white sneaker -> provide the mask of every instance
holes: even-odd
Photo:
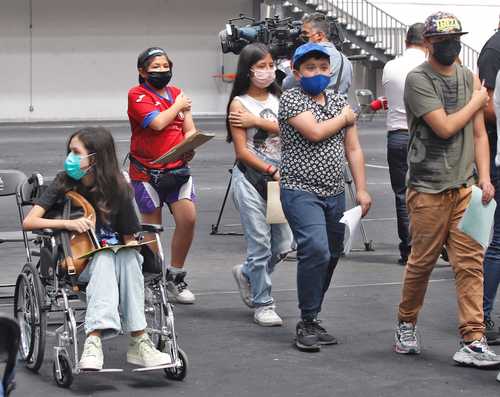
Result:
[[[170,271],[167,277],[167,288],[170,294],[175,298],[178,303],[185,304],[193,304],[195,301],[195,295],[188,289],[187,284],[184,280],[186,272],[177,272],[173,274]]]
[[[255,309],[254,316],[254,321],[258,324],[262,326],[281,326],[283,323],[282,319],[279,316],[275,311],[275,305],[269,305],[267,306],[262,306]]]
[[[137,337],[130,337],[129,348],[127,354],[127,362],[136,365],[144,367],[156,367],[171,364],[172,360],[169,354],[160,351],[155,348],[152,342],[146,333],[145,333]]]
[[[241,264],[239,265],[235,265],[232,269],[232,273],[235,280],[237,284],[240,294],[242,300],[244,304],[251,308],[255,308],[251,298],[251,287],[249,282],[245,275],[242,273],[243,265]]]
[[[103,369],[103,356],[102,345],[100,337],[91,335],[86,338],[82,355],[79,364],[80,369],[84,370],[97,371]]]
[[[496,379],[499,383],[500,381],[500,372],[499,372]]]
[[[490,349],[484,336],[480,339],[467,344],[462,342],[459,350],[453,355],[453,360],[459,364],[473,366],[481,368],[496,367],[500,366],[500,356],[496,355],[494,351]]]

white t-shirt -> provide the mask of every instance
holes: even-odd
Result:
[[[497,74],[495,85],[494,96],[494,105],[496,117],[497,129],[497,138],[500,131],[500,69]],[[498,139],[497,142],[497,154],[495,158],[495,163],[497,167],[500,167],[500,139]]]
[[[422,63],[426,60],[424,51],[416,48],[408,48],[402,56],[387,62],[383,70],[382,83],[388,102],[388,109],[386,122],[387,130],[408,129],[404,99],[404,90],[406,77],[410,71]]]
[[[281,140],[279,134],[272,134],[259,128],[254,127],[246,129],[247,144],[247,148],[253,153],[264,159],[267,159],[279,162],[281,157]],[[278,121],[277,117],[279,105],[279,101],[276,96],[269,94],[267,99],[263,101],[258,100],[248,95],[236,96],[233,100],[238,100],[247,110],[255,115],[268,120]]]

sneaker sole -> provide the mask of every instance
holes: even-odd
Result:
[[[406,349],[401,348],[396,344],[394,344],[393,347],[393,351],[399,354],[413,355],[417,355],[420,354],[420,349],[416,348]]]
[[[479,368],[500,368],[500,361],[491,361],[477,360],[469,355],[461,352],[454,353],[453,359],[456,363],[462,366],[471,366]]]
[[[274,327],[281,326],[283,325],[283,321],[278,321],[266,323],[264,322],[260,322],[256,319],[254,317],[254,322],[259,325],[265,327]]]
[[[309,346],[301,344],[296,340],[294,342],[294,346],[300,351],[304,352],[308,352],[312,353],[315,352],[319,352],[321,349],[322,348],[318,345]]]
[[[244,288],[241,286],[237,271],[234,267],[232,270],[233,278],[234,278],[236,283],[242,300],[245,305],[250,308],[254,308],[256,307],[252,304],[246,301],[244,293],[242,292]]]
[[[145,368],[161,366],[166,365],[168,365],[172,363],[171,359],[168,362],[160,363],[159,362],[148,365],[141,360],[140,358],[133,356],[131,356],[127,355],[127,362],[134,365],[140,366]]]
[[[336,345],[338,344],[338,340],[335,340],[331,341],[319,341],[319,345],[323,346],[332,345]]]
[[[90,371],[94,372],[97,371],[101,371],[103,368],[103,364],[99,365],[91,366],[79,364],[79,369],[83,371]]]

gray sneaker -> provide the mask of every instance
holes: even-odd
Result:
[[[401,354],[420,354],[420,345],[417,337],[416,330],[416,325],[408,322],[399,322],[395,334],[394,352]]]
[[[496,355],[495,352],[490,349],[484,336],[480,340],[476,340],[470,343],[466,343],[462,342],[459,350],[454,354],[453,359],[455,362],[461,365],[472,366],[480,368],[488,368],[500,366],[500,356]]]
[[[241,264],[239,265],[235,265],[232,269],[232,273],[237,285],[242,300],[244,304],[251,308],[255,307],[252,301],[251,294],[251,287],[249,282],[245,275],[242,273],[243,265]]]

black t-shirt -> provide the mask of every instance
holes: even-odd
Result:
[[[497,74],[500,69],[500,31],[498,31],[486,42],[481,51],[478,60],[479,79],[485,82],[485,86],[487,89],[494,90]],[[486,122],[490,146],[490,153],[491,161],[493,162],[496,154],[497,140],[497,128],[495,123]]]
[[[96,234],[100,240],[105,239],[108,244],[117,244],[122,243],[121,236],[135,234],[141,230],[139,221],[132,200],[132,194],[129,190],[127,195],[123,195],[114,203],[109,216],[109,221],[103,222],[102,218],[92,198],[92,194],[80,184],[78,183],[76,191],[86,198],[92,204],[96,211],[97,218],[96,225]],[[62,187],[59,181],[63,176],[64,173],[60,173],[55,179],[34,202],[35,205],[39,205],[47,211],[51,210],[62,212],[65,201],[65,191]]]

